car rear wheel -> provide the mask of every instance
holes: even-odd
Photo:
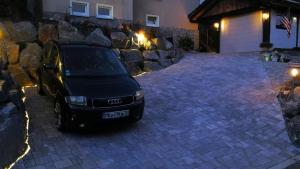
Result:
[[[56,100],[55,103],[54,107],[55,117],[55,125],[58,130],[63,131],[67,131],[65,130],[69,129],[69,124],[68,119],[64,111],[63,110],[63,106],[59,100]]]

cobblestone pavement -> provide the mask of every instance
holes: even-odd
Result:
[[[145,90],[146,98],[145,118],[137,125],[115,129],[100,130],[95,132],[81,133],[60,133],[53,126],[52,104],[49,99],[37,95],[36,89],[27,89],[27,106],[30,116],[30,144],[32,148],[30,152],[15,168],[36,168],[40,169],[49,168],[53,169],[68,168],[75,169],[79,168],[124,169],[196,169],[225,168],[256,168],[260,169],[274,167],[298,155],[299,151],[290,143],[285,130],[282,115],[268,76],[263,65],[256,56],[228,56],[197,54],[189,54],[179,63],[163,70],[143,75],[137,78]]]

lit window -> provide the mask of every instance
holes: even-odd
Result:
[[[146,25],[152,27],[159,27],[159,16],[155,15],[146,15]]]
[[[71,15],[80,16],[89,16],[89,4],[90,3],[86,2],[71,0],[70,3],[71,8],[70,11]]]
[[[101,4],[97,4],[97,8],[95,9],[97,9],[96,14],[97,12],[97,17],[100,18],[109,19],[113,19],[113,6]]]

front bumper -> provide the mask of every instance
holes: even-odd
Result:
[[[71,121],[77,123],[91,124],[98,123],[105,123],[115,121],[121,121],[128,120],[137,121],[141,119],[143,115],[144,109],[144,100],[140,100],[142,101],[134,102],[133,104],[120,106],[112,107],[101,108],[89,107],[83,107],[68,105],[68,111],[67,113],[70,118]],[[102,117],[103,113],[108,112],[121,111],[123,110],[129,110],[129,116],[127,117],[115,119],[103,119]]]

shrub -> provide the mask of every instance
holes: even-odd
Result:
[[[181,48],[187,51],[190,50],[192,50],[194,48],[194,44],[193,40],[189,37],[187,36],[183,36],[185,37],[179,37],[179,41],[178,42],[179,48]]]

